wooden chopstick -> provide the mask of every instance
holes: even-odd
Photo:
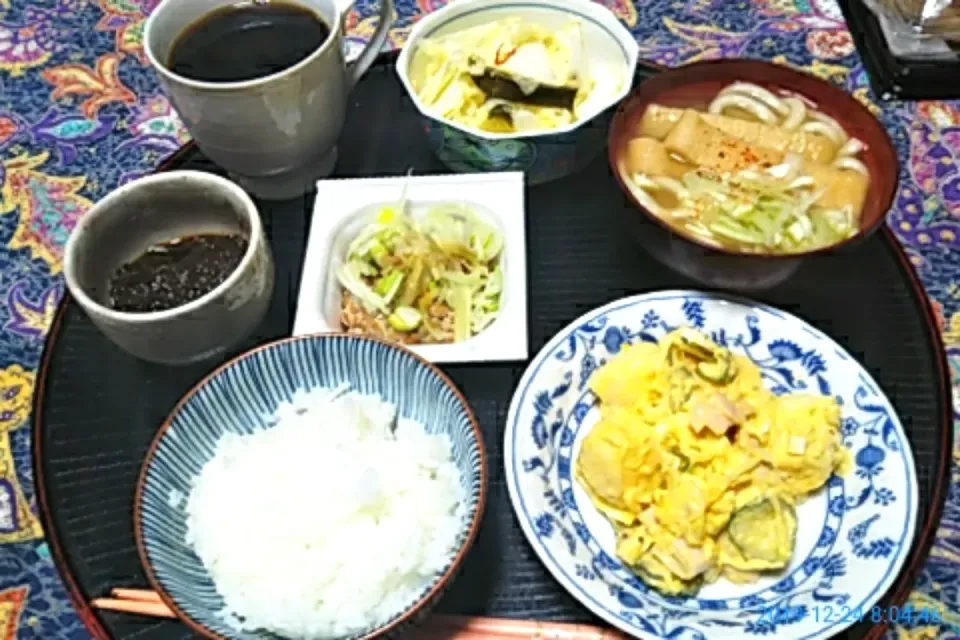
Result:
[[[481,617],[465,617],[434,614],[425,621],[424,626],[441,633],[443,637],[461,640],[473,640],[473,638],[521,638],[543,640],[620,640],[628,637],[612,629],[605,629],[590,625],[528,620]]]
[[[114,598],[124,600],[134,600],[146,602],[163,602],[159,594],[155,591],[144,589],[122,588],[115,588],[111,590],[111,594]]]
[[[162,602],[149,602],[141,600],[132,600],[105,598],[99,598],[91,601],[92,607],[99,609],[135,614],[153,617],[176,618],[176,615]]]
[[[115,588],[110,591],[113,598],[102,598],[94,599],[90,604],[95,608],[155,617],[176,618],[174,614],[155,591],[143,589]]]
[[[431,615],[417,631],[416,637],[421,640],[539,640],[620,640],[628,637],[616,631],[587,625],[540,621],[535,621],[482,617],[466,617],[442,615]],[[154,617],[177,618],[173,612],[154,591],[142,589],[116,588],[111,591],[112,598],[98,598],[91,601],[91,605],[95,608]]]

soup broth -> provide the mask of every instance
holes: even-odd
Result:
[[[671,226],[708,244],[744,252],[775,254],[799,253],[841,242],[857,232],[870,181],[869,169],[858,158],[865,145],[849,135],[839,123],[799,96],[773,92],[757,85],[739,82],[726,86],[707,104],[679,93],[673,103],[649,105],[638,119],[633,134],[621,152],[619,168],[632,192],[643,206]]]
[[[174,73],[193,80],[209,82],[235,82],[255,79],[277,73],[296,65],[322,46],[330,35],[330,28],[320,17],[307,8],[281,2],[249,2],[221,8],[208,14],[186,29],[175,41],[167,65]]]

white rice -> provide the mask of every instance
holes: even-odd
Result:
[[[449,436],[428,434],[420,424],[400,418],[395,434],[388,429],[397,408],[377,397],[322,388],[298,394],[291,403],[279,407],[271,428],[249,435],[227,434],[220,439],[214,455],[194,480],[187,504],[187,540],[207,568],[226,604],[220,615],[237,631],[264,629],[289,638],[308,639],[340,638],[365,632],[388,621],[415,601],[450,562],[465,516],[465,494],[452,458]]]
[[[170,508],[175,509],[179,509],[185,498],[183,493],[176,489],[171,489],[168,494],[168,498],[167,503]]]

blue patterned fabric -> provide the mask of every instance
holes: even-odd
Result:
[[[0,0],[0,357],[0,633],[3,638],[88,638],[51,564],[36,513],[29,453],[30,399],[42,343],[63,290],[60,260],[65,240],[79,216],[99,198],[119,184],[149,172],[189,138],[145,63],[141,27],[158,0]],[[839,82],[871,108],[886,125],[900,152],[903,173],[890,225],[905,246],[937,310],[956,384],[960,381],[960,102],[880,103],[873,96],[848,31],[834,0],[678,0],[674,2],[602,0],[637,36],[643,58],[665,64],[720,57],[753,57],[782,61]],[[914,606],[940,607],[946,624],[898,628],[891,638],[956,638],[960,603],[960,473],[955,465],[953,483],[937,541],[912,598]],[[440,0],[396,0],[400,16],[389,41],[400,47],[416,18],[445,4]],[[364,41],[374,33],[376,8],[370,0],[360,0],[346,24],[356,42]]]

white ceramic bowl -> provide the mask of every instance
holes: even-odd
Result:
[[[608,112],[630,92],[640,49],[633,36],[608,9],[597,3],[580,0],[464,0],[449,4],[419,21],[410,33],[396,66],[399,77],[412,101],[422,116],[432,145],[439,158],[453,170],[463,172],[490,171],[525,171],[527,184],[537,184],[562,177],[585,166],[604,147]],[[517,17],[550,27],[561,27],[571,16],[581,20],[585,49],[592,64],[618,65],[623,78],[619,90],[607,99],[589,103],[578,121],[563,128],[522,134],[494,133],[462,125],[433,113],[415,94],[407,74],[413,56],[421,39],[440,36],[506,18]]]

